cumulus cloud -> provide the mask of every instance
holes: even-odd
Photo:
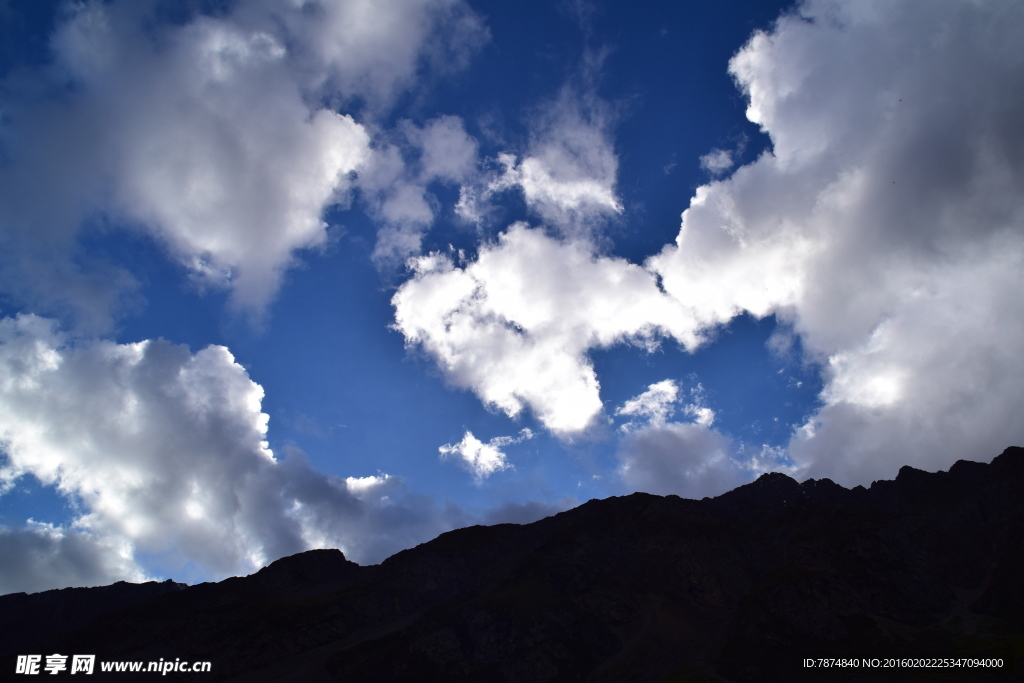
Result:
[[[974,452],[997,452],[1024,435],[1007,408],[1024,404],[1024,390],[1006,379],[1024,370],[1014,349],[1024,342],[1020,303],[1011,293],[1022,288],[1024,204],[1017,189],[1024,180],[1024,136],[1012,121],[1024,114],[1024,52],[1013,37],[1024,27],[1024,13],[1012,2],[982,6],[945,2],[841,3],[824,0],[801,3],[798,13],[781,17],[771,32],[758,32],[730,63],[730,70],[749,98],[748,116],[771,136],[773,150],[728,178],[701,188],[685,213],[678,241],[646,264],[662,276],[666,292],[681,300],[707,296],[709,320],[725,320],[737,309],[760,315],[775,311],[792,324],[806,351],[825,362],[824,408],[795,436],[790,452],[811,476],[829,476],[850,484],[891,475],[904,462],[939,468]]]
[[[4,476],[9,480],[29,473],[69,498],[80,512],[68,529],[45,527],[5,532],[4,543],[33,550],[26,557],[4,563],[10,576],[23,576],[39,557],[63,556],[48,577],[73,576],[64,566],[76,566],[81,580],[97,582],[140,575],[133,558],[145,556],[148,567],[183,578],[207,578],[249,572],[276,558],[314,547],[340,547],[352,560],[370,563],[466,521],[458,508],[439,508],[431,499],[408,492],[400,479],[382,474],[359,478],[324,475],[311,468],[299,450],[277,460],[266,443],[268,416],[261,411],[262,390],[223,346],[210,346],[197,352],[159,340],[129,344],[69,339],[51,321],[28,315],[0,320],[0,438],[6,458]],[[198,577],[181,576],[191,566]]]
[[[263,474],[275,461],[264,440],[268,417],[259,410],[263,393],[223,347],[209,347],[194,355],[185,348],[160,341],[121,345],[105,342],[70,349],[50,321],[30,316],[0,320],[0,356],[5,376],[0,397],[0,428],[10,466],[17,472],[33,474],[45,485],[56,485],[62,493],[78,497],[89,511],[75,522],[78,527],[103,535],[116,535],[130,540],[145,551],[159,553],[174,547],[217,571],[233,571],[248,559],[259,563],[263,550],[257,529],[249,527],[247,513],[266,503],[270,493],[262,488]],[[270,555],[297,549],[293,546],[267,549]],[[286,534],[270,532],[287,546]],[[235,495],[223,495],[220,486]]]
[[[531,430],[523,428],[518,437],[508,436],[500,436],[492,439],[487,443],[483,443],[473,435],[471,431],[466,431],[462,440],[456,444],[446,444],[438,448],[441,459],[458,458],[462,466],[472,473],[475,479],[479,482],[497,471],[513,467],[508,461],[505,453],[501,449],[509,445],[520,443],[533,437]]]
[[[430,353],[456,385],[471,388],[486,402],[512,415],[528,404],[548,428],[565,435],[584,429],[602,408],[588,350],[625,341],[653,342],[668,335],[692,350],[706,339],[706,332],[744,312],[759,317],[774,314],[800,341],[810,360],[822,363],[825,382],[821,410],[795,434],[789,450],[801,473],[855,484],[893,475],[901,463],[936,469],[972,453],[991,453],[1024,439],[1024,426],[1014,415],[1024,403],[1020,349],[1024,341],[1024,305],[1016,294],[1024,288],[1024,134],[1017,122],[1024,118],[1024,49],[1017,38],[1024,27],[1024,11],[1013,1],[973,4],[908,0],[885,3],[808,0],[766,32],[757,32],[730,62],[730,72],[749,99],[748,116],[771,137],[772,149],[727,177],[696,189],[676,240],[640,266],[596,254],[578,240],[551,241],[519,225],[482,250],[477,262],[458,267],[442,255],[424,259],[394,300],[399,330]],[[718,452],[717,440],[699,424],[663,432],[650,446],[681,440],[691,452]],[[604,311],[623,313],[635,323],[609,323]],[[623,278],[613,288],[595,273]],[[543,348],[546,367],[529,360]],[[544,302],[531,313],[524,302]]]
[[[51,39],[53,65],[12,72],[5,81],[5,129],[0,143],[6,163],[0,171],[0,226],[5,242],[3,287],[27,303],[51,310],[69,306],[101,326],[120,296],[118,282],[94,268],[84,269],[75,243],[84,223],[97,217],[142,229],[165,245],[201,284],[228,287],[237,306],[257,311],[272,297],[297,250],[324,245],[328,235],[321,215],[327,206],[347,203],[353,175],[371,160],[370,135],[364,125],[324,104],[366,103],[370,112],[383,108],[426,68],[457,66],[487,35],[481,24],[463,2],[400,0],[392,2],[296,3],[267,0],[243,4],[220,16],[192,16],[180,25],[161,24],[148,5],[129,2],[91,2],[72,5]],[[88,295],[71,294],[91,276],[101,280]],[[441,145],[428,133],[432,151]],[[437,173],[457,172],[451,164]]]
[[[590,427],[601,412],[600,385],[586,352],[625,341],[653,350],[658,334],[670,334],[689,346],[696,346],[695,327],[688,312],[662,293],[653,274],[622,259],[595,255],[587,242],[559,240],[524,224],[513,224],[494,244],[482,246],[475,261],[459,267],[450,255],[435,253],[413,260],[414,274],[394,295],[396,329],[402,332],[410,346],[419,346],[432,356],[453,384],[474,391],[486,404],[514,417],[527,405],[552,433],[569,439]]]
[[[627,342],[653,352],[662,337],[670,337],[688,349],[695,349],[704,339],[705,301],[681,301],[665,294],[655,273],[626,260],[597,254],[590,240],[559,239],[519,222],[500,235],[495,244],[481,246],[476,260],[459,266],[450,254],[434,253],[411,261],[415,274],[395,293],[396,326],[409,344],[426,350],[456,386],[473,390],[486,404],[514,417],[528,406],[547,429],[568,440],[591,427],[601,412],[600,384],[588,355],[590,350]],[[713,420],[713,413],[705,412],[704,420]]]

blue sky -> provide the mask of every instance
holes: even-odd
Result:
[[[1018,45],[1024,14],[1018,3],[891,0],[635,4],[615,2],[464,3],[457,0],[150,2],[0,2],[0,593],[167,577],[192,582],[248,573],[279,557],[313,547],[341,547],[351,559],[367,564],[467,523],[528,522],[594,498],[641,491],[697,497],[716,495],[771,471],[865,485],[910,464],[931,471],[1022,443],[1024,286],[1024,50]]]

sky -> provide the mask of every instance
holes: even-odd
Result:
[[[367,565],[461,525],[529,522],[598,498],[641,491],[695,498],[717,495],[771,470],[853,486],[893,477],[904,464],[935,472],[961,459],[986,460],[1024,441],[1024,47],[1024,6],[1016,0],[805,0],[801,2],[629,3],[609,0],[506,3],[470,0],[123,0],[67,2],[0,0],[0,593],[170,578],[191,583],[251,573],[275,559],[311,548],[336,547]]]

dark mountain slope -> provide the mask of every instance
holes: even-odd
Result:
[[[533,524],[461,528],[367,568],[348,562],[339,551],[313,551],[280,560],[252,576],[192,587],[107,613],[75,631],[51,634],[47,642],[17,652],[97,653],[97,660],[210,660],[213,672],[193,675],[192,680],[278,681],[511,681],[1022,680],[1024,666],[1024,449],[1011,447],[990,464],[960,461],[947,472],[927,473],[904,467],[895,480],[847,490],[828,480],[798,482],[774,473],[716,498],[697,501],[640,494],[595,501]],[[942,657],[1002,658],[1000,669],[804,669],[803,658]],[[13,656],[0,660],[0,674],[14,670]]]
[[[161,583],[153,582],[134,584],[121,581],[111,585],[91,588],[69,588],[32,594],[16,593],[0,596],[0,653],[20,652],[41,639],[63,631],[79,628],[99,616],[117,609],[125,608],[167,593],[178,591],[188,586],[169,580]]]

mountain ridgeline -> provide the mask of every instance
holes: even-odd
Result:
[[[0,679],[27,680],[15,672],[17,654],[91,653],[100,661],[210,661],[210,672],[167,674],[169,680],[226,681],[778,681],[916,680],[923,681],[1024,680],[1024,448],[1009,448],[988,464],[960,460],[946,472],[928,473],[904,466],[895,479],[848,490],[826,479],[798,482],[775,472],[714,499],[692,500],[641,494],[592,501],[534,524],[460,528],[370,567],[350,563],[339,550],[314,550],[279,560],[250,576],[188,587],[170,582],[0,596]],[[110,680],[155,680],[156,673],[117,673]],[[1002,666],[977,668],[975,660],[997,660]]]

